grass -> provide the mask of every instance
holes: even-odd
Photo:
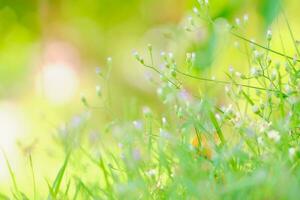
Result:
[[[135,51],[134,56],[140,64],[159,76],[150,80],[157,86],[158,95],[165,108],[157,113],[146,107],[142,109],[142,114],[130,116],[138,120],[113,118],[103,129],[105,137],[99,140],[92,138],[89,142],[84,131],[85,120],[75,130],[70,127],[68,134],[57,137],[61,144],[65,153],[65,159],[52,184],[47,181],[49,194],[47,199],[298,199],[300,193],[299,142],[300,103],[299,94],[299,59],[271,48],[272,34],[269,30],[266,36],[267,45],[265,46],[248,39],[240,34],[240,22],[228,30],[229,34],[241,40],[248,50],[247,58],[253,68],[244,74],[231,68],[225,74],[226,80],[219,80],[202,77],[194,70],[196,54],[188,52],[184,66],[178,66],[172,53],[161,53],[161,58],[155,58],[153,54],[154,49],[150,44],[147,49],[149,59],[144,59]],[[182,77],[224,86],[228,104],[222,106],[217,103],[218,97],[213,98],[188,92]],[[101,107],[93,106],[83,94],[81,100],[87,110],[103,109],[110,113],[112,104],[109,83],[112,60],[108,59],[109,69],[106,75],[97,70],[97,74],[105,87],[96,87],[96,94],[103,103]],[[29,163],[32,173],[33,196],[29,198],[22,192],[7,158],[6,160],[12,180],[12,199],[46,199],[45,194],[39,192],[40,185],[36,183],[34,168],[34,156],[29,156]],[[200,8],[194,9],[195,14],[194,18],[214,23],[208,14],[210,4],[200,1]],[[284,65],[273,63],[272,54],[280,56]],[[296,44],[291,27],[285,17],[292,40]],[[196,23],[190,23],[189,31],[197,29]],[[0,194],[1,199],[10,199],[6,195]],[[163,63],[163,67],[156,67],[156,62]]]

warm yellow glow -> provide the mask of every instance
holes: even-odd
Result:
[[[43,66],[42,69],[42,76],[39,77],[42,79],[41,83],[43,83],[42,89],[45,96],[50,102],[57,104],[62,104],[67,102],[71,100],[71,98],[75,95],[78,85],[78,79],[77,75],[75,71],[71,65],[67,63],[62,62],[60,63],[49,63]]]

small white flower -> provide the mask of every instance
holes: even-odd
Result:
[[[291,159],[294,158],[296,151],[297,150],[293,147],[291,147],[290,149],[289,147],[288,153],[289,151],[289,156]]]
[[[237,26],[239,26],[241,24],[241,20],[238,18],[236,18],[235,21]]]
[[[147,174],[147,175],[151,177],[155,176],[157,174],[157,170],[155,169],[151,169],[145,173]]]
[[[132,122],[135,128],[141,130],[143,127],[143,123],[140,121],[136,120]]]
[[[262,53],[256,50],[255,49],[253,53],[254,55],[255,60],[256,59],[260,59],[262,57]]]
[[[232,104],[230,104],[225,108],[224,113],[227,114],[232,114],[233,112],[233,108]]]
[[[253,105],[255,106],[252,106],[252,110],[254,113],[258,113],[259,111],[259,107],[257,105]]]
[[[280,141],[281,136],[280,136],[278,131],[274,130],[270,130],[267,134],[268,137],[272,140],[277,143],[278,142]]]
[[[95,71],[97,75],[101,75],[102,72],[100,67],[96,67],[96,70]]]
[[[239,78],[243,75],[239,72],[235,72],[235,75]]]
[[[270,41],[272,38],[272,31],[270,30],[268,30],[266,36],[268,38],[266,39]]]
[[[228,85],[226,85],[225,88],[225,92],[228,93],[230,92],[231,87]]]
[[[166,126],[167,122],[166,118],[164,117],[163,116],[162,121],[163,126]]]
[[[194,6],[193,11],[197,16],[199,14],[199,10],[195,7]]]
[[[256,76],[257,74],[257,68],[253,67],[250,69],[250,72],[252,76]]]
[[[163,93],[163,89],[159,87],[158,89],[157,87],[157,95],[161,96]]]
[[[260,135],[257,139],[257,141],[259,145],[263,145],[264,144],[263,139]]]
[[[215,115],[216,119],[219,121],[221,121],[221,117],[218,113],[216,114]]]
[[[98,85],[96,87],[96,94],[99,96],[101,96],[102,92],[101,91],[101,87],[102,86]]]
[[[108,63],[111,63],[112,61],[112,57],[108,57],[107,60]]]
[[[231,66],[229,66],[229,72],[232,74],[234,72],[234,68]]]
[[[149,107],[145,106],[144,108],[143,106],[143,113],[144,115],[148,115],[151,114],[151,109]]]
[[[270,125],[271,127],[272,122],[266,123],[268,122],[264,121],[260,124],[259,128],[259,132],[262,133],[267,131],[268,128],[269,130]]]

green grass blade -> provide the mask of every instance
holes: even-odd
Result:
[[[212,114],[214,113],[210,111],[210,118],[212,123],[216,130],[218,136],[223,146],[224,145],[226,144],[226,141],[222,131],[214,114]]]
[[[52,185],[51,189],[53,192],[53,194],[52,195],[48,195],[48,199],[56,198],[59,191],[60,191],[60,187],[64,176],[67,165],[69,161],[70,155],[71,154],[67,154],[67,155],[63,164],[63,165],[59,171],[55,179],[55,180]]]

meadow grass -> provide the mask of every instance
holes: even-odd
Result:
[[[54,178],[44,183],[48,185],[48,194],[39,193],[39,186],[36,182],[34,157],[29,156],[29,163],[32,174],[32,195],[28,196],[22,192],[22,187],[17,184],[17,178],[7,159],[7,164],[12,180],[11,194],[1,194],[0,198],[7,199],[169,199],[298,199],[300,194],[299,141],[300,104],[299,93],[299,50],[291,28],[285,16],[286,23],[295,48],[295,57],[271,48],[273,37],[271,30],[267,32],[264,45],[249,39],[241,31],[242,24],[248,20],[248,15],[241,20],[236,20],[235,25],[227,25],[227,33],[245,45],[245,51],[251,67],[248,72],[238,72],[231,66],[222,81],[212,78],[202,77],[195,68],[196,53],[188,52],[183,66],[179,66],[173,53],[161,52],[159,59],[153,55],[154,47],[149,44],[146,50],[148,58],[144,58],[137,52],[132,53],[136,60],[144,67],[154,72],[154,76],[150,80],[155,86],[163,107],[159,113],[150,108],[133,105],[128,110],[141,110],[141,112],[131,112],[124,118],[115,118],[112,109],[109,82],[112,60],[108,59],[108,69],[106,73],[97,68],[96,73],[101,81],[101,87],[97,85],[95,93],[103,103],[100,107],[92,105],[84,95],[80,99],[87,110],[104,110],[110,117],[106,125],[101,124],[103,135],[100,139],[94,134],[88,138],[84,130],[86,123],[86,114],[75,127],[70,125],[67,129],[57,133],[57,139],[60,143],[65,154],[65,159]],[[223,94],[214,97],[188,90],[185,86],[186,79],[222,86],[228,103],[224,106],[218,103]],[[197,29],[196,20],[203,20],[209,24],[215,25],[215,20],[209,17],[209,2],[200,0],[198,7],[194,9],[194,16],[189,18],[188,31]],[[280,63],[274,62],[274,56]]]

